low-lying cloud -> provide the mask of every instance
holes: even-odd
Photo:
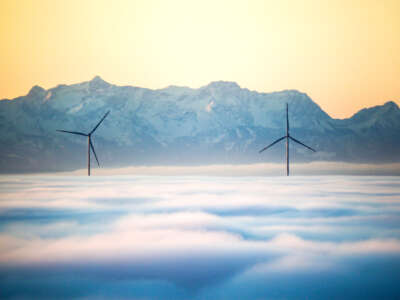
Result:
[[[254,176],[279,176],[286,175],[286,166],[282,163],[256,163],[254,164],[245,164],[231,165],[227,164],[219,165],[191,166],[141,166],[118,168],[108,168],[92,169],[92,173],[100,176],[117,175],[154,176]],[[361,164],[357,163],[337,162],[318,161],[306,163],[291,163],[291,174],[296,175],[366,175],[376,176],[378,175],[393,176],[400,175],[400,163],[372,164]],[[81,175],[83,176],[87,174],[87,169],[82,169],[71,172],[61,172],[57,174],[61,176],[70,175]]]
[[[378,295],[391,299],[400,294],[398,285],[400,249],[400,183],[398,177],[349,177],[345,176],[276,178],[272,177],[161,177],[146,176],[92,177],[13,176],[0,178],[0,291],[3,298],[80,298],[90,299],[113,298],[136,299],[296,299],[300,298],[321,299],[354,299],[363,296],[359,286],[366,286],[365,299],[374,299]]]

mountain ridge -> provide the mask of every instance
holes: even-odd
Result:
[[[96,75],[90,80],[79,83],[68,84],[60,84],[54,87],[46,89],[38,85],[34,85],[28,92],[25,96],[28,96],[32,93],[37,93],[37,91],[43,92],[47,92],[55,89],[61,87],[67,87],[76,86],[84,84],[96,84],[101,83],[108,87],[116,87],[127,88],[125,87],[133,88],[137,88],[152,91],[165,91],[177,89],[189,90],[192,91],[197,89],[186,86],[174,85],[169,85],[163,88],[153,89],[129,85],[118,85],[110,83],[106,81],[99,75]],[[237,82],[231,81],[220,80],[216,81],[212,81],[205,85],[198,88],[198,89],[202,89],[219,83],[232,85],[244,90],[257,93],[263,95],[267,95],[283,93],[289,93],[293,92],[296,93],[303,94],[307,97],[312,101],[308,94],[300,91],[296,89],[286,89],[277,91],[265,92],[259,92],[255,90],[250,90],[246,88],[242,88]],[[384,103],[380,105],[376,105],[368,107],[363,108],[356,112],[352,116],[345,118],[330,118],[340,120],[350,119],[362,111],[365,110],[377,108],[389,105],[399,109],[399,106],[393,100],[389,100]],[[0,101],[12,101],[25,97],[23,96],[19,96],[11,99],[7,98],[0,99]],[[323,109],[319,105],[319,104],[313,101],[322,111]],[[323,111],[329,116],[330,116],[327,112]]]
[[[268,93],[261,93],[242,88],[236,82],[224,81],[215,81],[196,89],[171,85],[162,89],[155,90],[132,86],[118,86],[107,82],[97,75],[92,80],[69,85],[58,85],[47,90],[39,86],[33,86],[27,95],[0,102],[0,141],[3,145],[0,150],[0,172],[64,171],[82,167],[86,158],[83,146],[86,142],[78,137],[57,133],[56,129],[88,131],[108,109],[112,112],[95,134],[94,140],[100,161],[106,166],[193,164],[228,163],[251,163],[282,160],[284,153],[282,146],[275,146],[262,155],[258,155],[258,150],[281,136],[285,131],[285,103],[289,103],[289,114],[291,133],[318,151],[315,155],[291,144],[291,150],[295,161],[311,161],[315,160],[369,162],[391,162],[400,160],[397,154],[400,149],[400,110],[396,103],[389,101],[382,105],[363,109],[346,119],[333,119],[305,93],[295,90],[287,90]],[[67,161],[58,159],[61,154]]]

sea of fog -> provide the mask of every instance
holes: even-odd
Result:
[[[400,299],[400,176],[314,176],[272,177],[253,176],[245,177],[171,176],[73,176],[0,176],[0,299],[7,299],[230,299]]]

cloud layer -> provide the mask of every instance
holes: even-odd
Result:
[[[400,262],[400,180],[396,177],[351,177],[347,176],[275,178],[253,177],[181,177],[127,176],[113,177],[9,176],[0,178],[0,295],[5,298],[77,298],[92,299],[115,298],[138,299],[293,299],[303,298],[318,299],[352,299],[362,297],[368,299],[399,296]]]
[[[118,168],[104,168],[94,170],[95,174],[104,176],[117,175],[158,176],[211,176],[269,176],[286,175],[286,169],[284,163],[254,163],[256,164],[220,165],[192,166],[142,166]],[[308,163],[291,163],[291,174],[296,175],[365,175],[375,176],[378,175],[395,176],[400,175],[400,163],[374,164],[365,164],[338,162],[316,161]],[[72,172],[65,172],[57,173],[63,176],[80,175],[84,176],[88,173],[86,168]],[[321,157],[322,161],[327,157]]]

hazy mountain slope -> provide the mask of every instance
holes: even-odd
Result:
[[[46,90],[36,86],[25,96],[10,100],[0,101],[0,172],[13,172],[67,170],[84,167],[86,162],[86,138],[78,136],[59,133],[56,129],[74,130],[89,132],[107,110],[111,110],[110,114],[94,135],[93,139],[100,161],[105,166],[122,166],[138,164],[187,164],[238,163],[282,160],[284,155],[284,144],[277,145],[261,155],[257,153],[259,149],[285,134],[285,103],[289,103],[290,130],[292,135],[315,148],[319,152],[313,153],[296,145],[291,148],[293,157],[296,161],[327,160],[366,162],[400,161],[400,111],[395,103],[389,102],[384,105],[362,110],[349,119],[339,120],[331,118],[305,94],[292,90],[270,93],[259,93],[241,88],[234,82],[213,82],[199,89],[172,86],[158,90],[152,90],[128,86],[117,86],[109,84],[96,76],[92,81],[71,85],[62,85]]]

